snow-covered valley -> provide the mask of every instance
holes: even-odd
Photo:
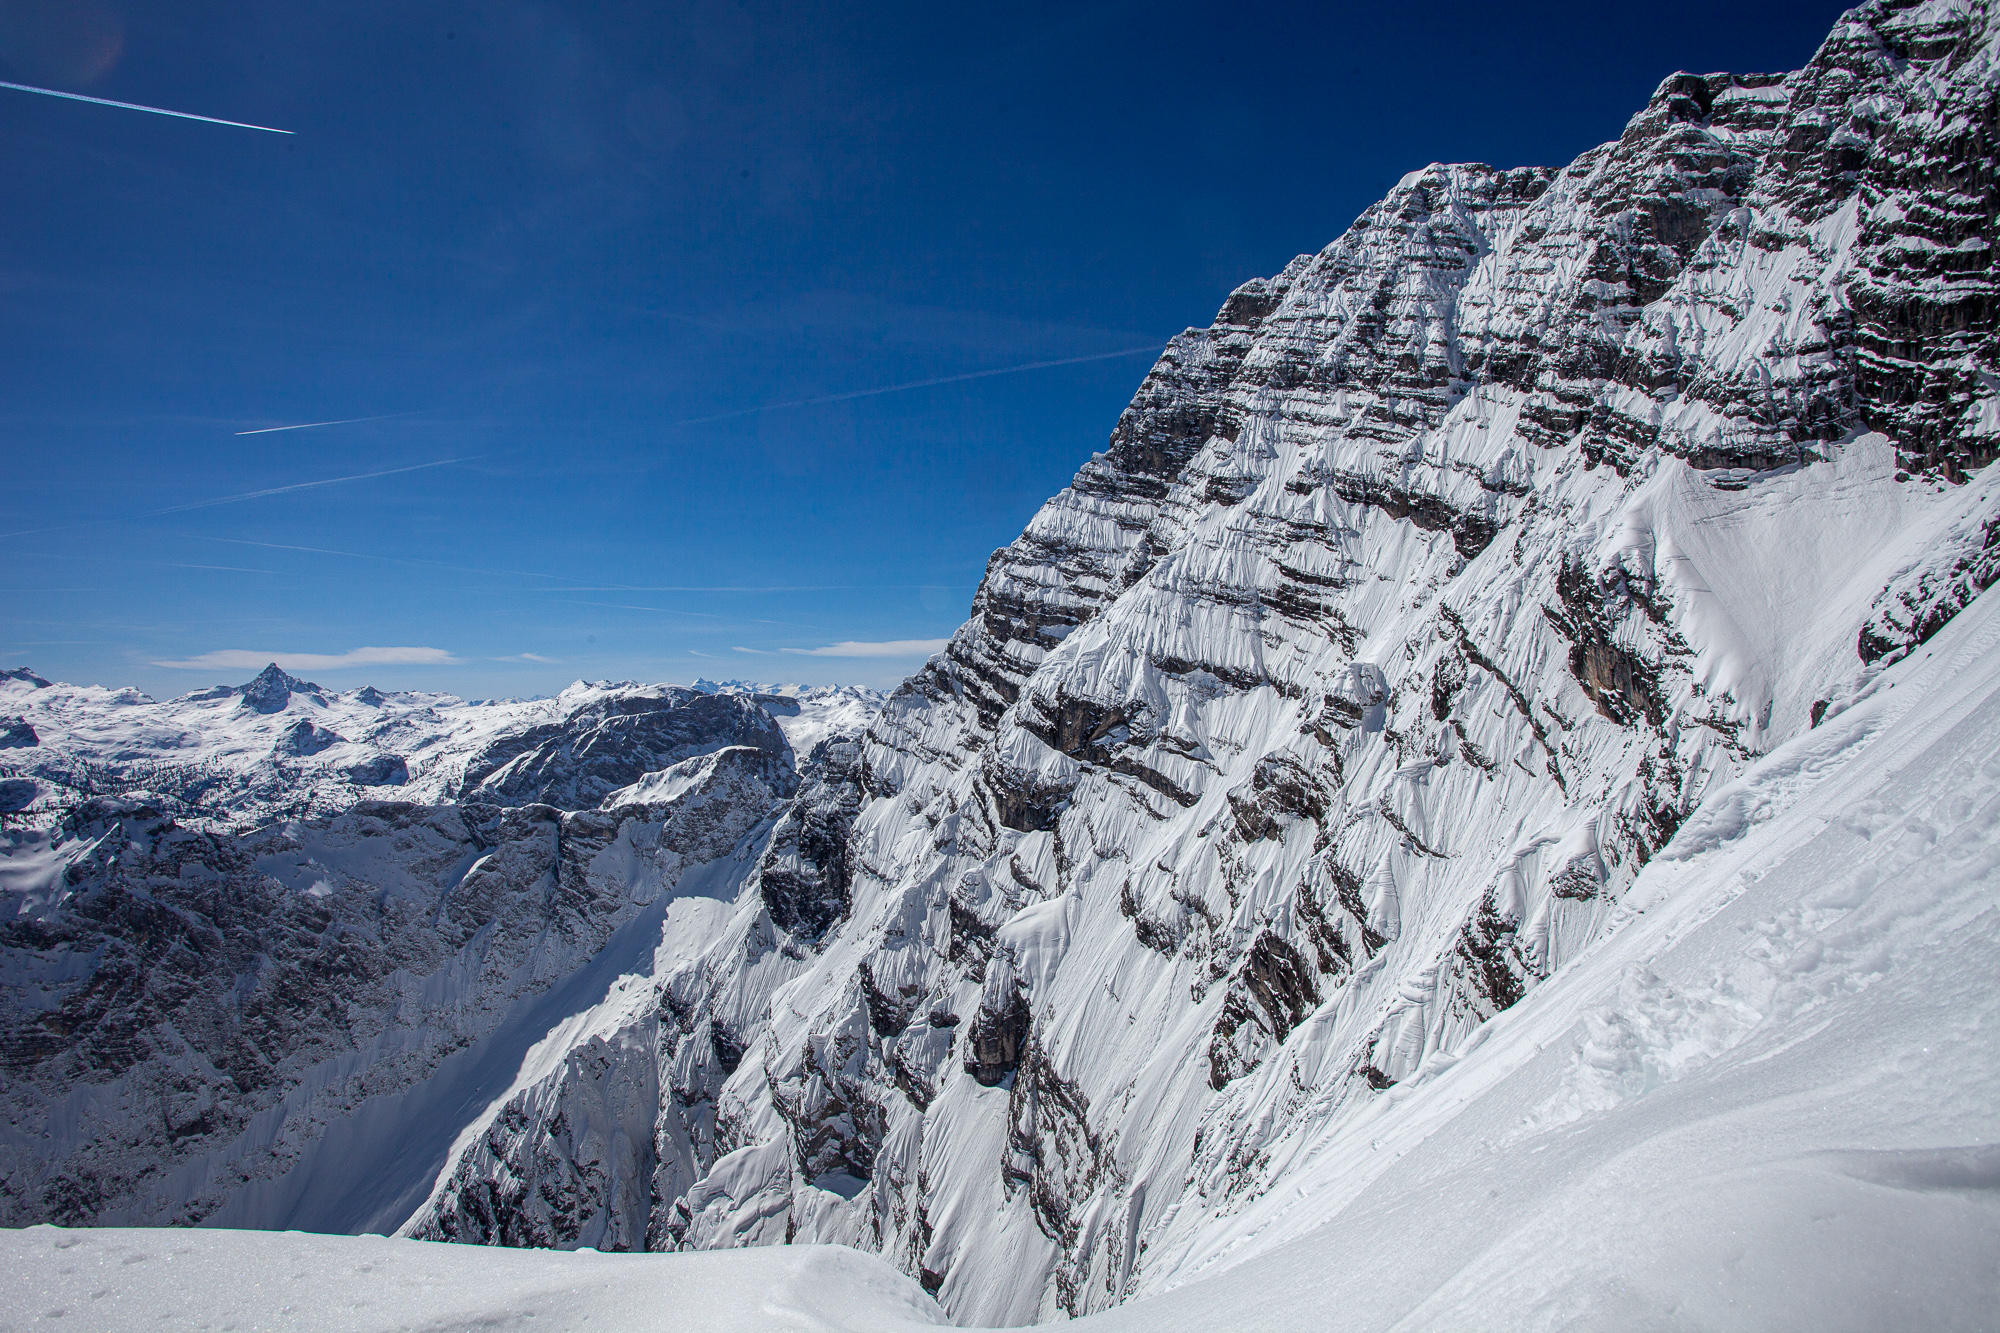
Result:
[[[2000,291],[1991,264],[2000,16],[1968,0],[1856,8],[1794,75],[1672,75],[1617,140],[1558,170],[1435,165],[1412,173],[1329,247],[1242,289],[1162,355],[1100,453],[989,564],[968,622],[897,692],[579,684],[555,699],[490,703],[317,688],[279,673],[166,702],[11,673],[0,685],[9,826],[0,871],[0,1221],[396,1233],[402,1240],[27,1229],[6,1234],[18,1309],[118,1328],[93,1300],[171,1300],[189,1323],[274,1320],[269,1299],[214,1275],[292,1265],[316,1326],[881,1327],[1084,1319],[1109,1328],[1986,1328],[2000,1308],[2000,1023],[1990,981],[2000,923],[2000,607],[1980,595],[2000,574]],[[422,1307],[356,1310],[379,1263],[405,1274]],[[419,1243],[751,1254],[485,1256]],[[155,1288],[168,1252],[211,1278]]]

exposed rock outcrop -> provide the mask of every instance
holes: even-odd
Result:
[[[632,692],[592,699],[560,720],[494,738],[468,757],[454,795],[459,801],[514,805],[545,803],[568,809],[586,809],[647,775],[724,746],[747,746],[789,761],[790,750],[780,725],[750,698],[669,688],[653,693]]]
[[[294,693],[313,696],[323,695],[324,691],[317,685],[291,676],[272,662],[250,682],[236,691],[242,698],[242,707],[258,713],[268,714],[283,711]]]

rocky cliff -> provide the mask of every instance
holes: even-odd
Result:
[[[1790,75],[1673,75],[1614,141],[1557,170],[1436,165],[1411,174],[1331,245],[1231,294],[1212,324],[1173,341],[1097,455],[989,565],[968,624],[888,705],[861,747],[846,915],[833,931],[777,929],[768,948],[808,954],[716,1095],[714,1159],[685,1193],[660,1195],[654,1239],[687,1247],[833,1239],[885,1253],[964,1319],[1011,1323],[1085,1312],[1173,1282],[1206,1257],[1219,1226],[1425,1064],[1449,1062],[1482,1025],[1624,922],[1623,891],[1705,798],[1753,757],[1820,721],[1994,578],[1994,219],[1995,27],[1984,5],[1867,5],[1844,18],[1809,67]]]

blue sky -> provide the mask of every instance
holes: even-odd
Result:
[[[984,563],[1103,440],[1164,339],[1211,316],[1230,287],[1326,244],[1403,173],[1437,159],[1556,164],[1611,136],[1673,69],[1789,70],[1810,57],[1839,5],[747,5],[16,0],[0,7],[0,79],[294,130],[288,137],[0,90],[0,476],[0,665],[165,695],[242,678],[274,653],[324,684],[445,689],[471,696],[547,693],[574,679],[730,677],[893,684],[964,618]],[[350,424],[246,435],[265,427],[336,420]]]

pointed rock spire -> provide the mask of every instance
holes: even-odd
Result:
[[[318,694],[323,692],[318,685],[292,677],[273,662],[241,688],[245,705],[255,711],[268,714],[283,710],[293,692]]]

